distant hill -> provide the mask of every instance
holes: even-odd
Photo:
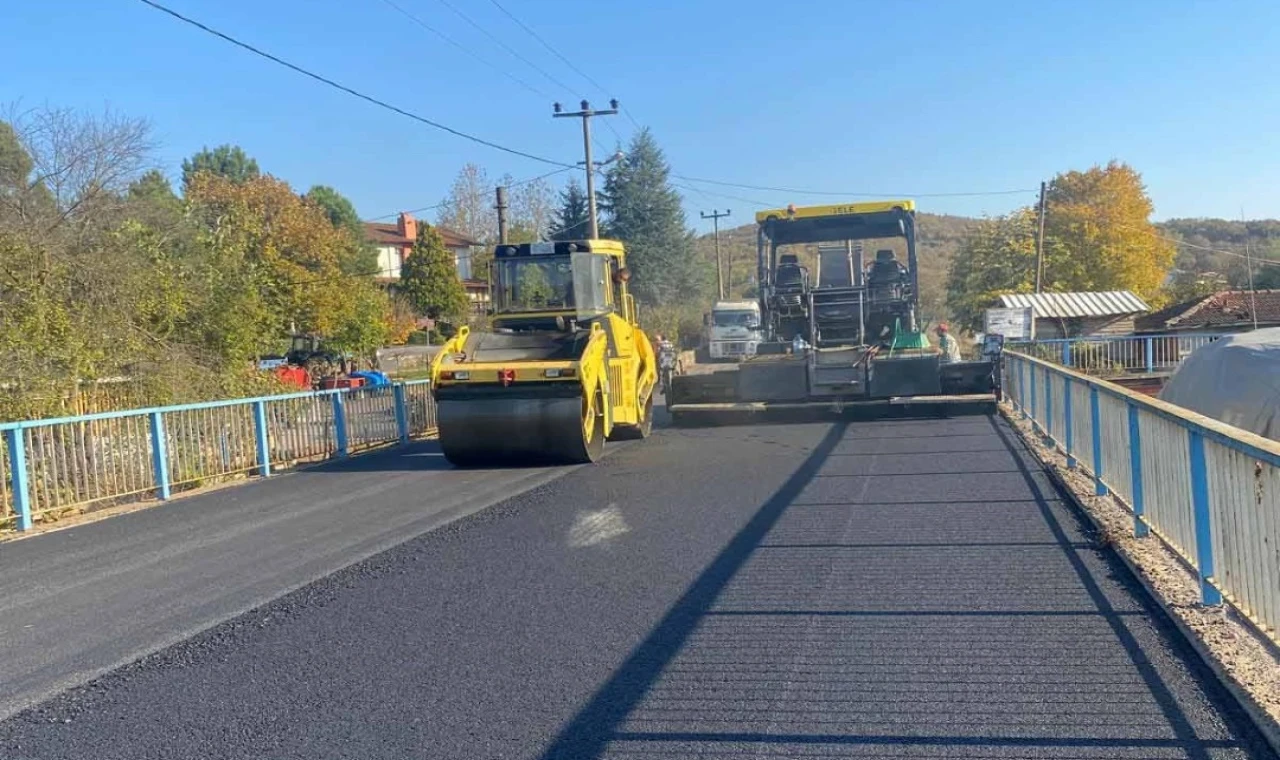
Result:
[[[1175,264],[1175,270],[1198,274],[1217,273],[1233,288],[1248,288],[1248,261],[1245,250],[1254,261],[1254,283],[1256,288],[1280,288],[1280,264],[1262,264],[1266,260],[1280,262],[1280,220],[1271,219],[1243,221],[1235,221],[1212,218],[1185,218],[1168,220],[1157,225],[1163,233],[1182,241]]]
[[[1169,220],[1156,225],[1161,233],[1182,242],[1175,265],[1175,272],[1218,275],[1231,287],[1242,288],[1248,285],[1245,242],[1254,261],[1254,281],[1257,288],[1280,288],[1280,220],[1269,219],[1244,222],[1212,218]],[[948,318],[945,289],[948,270],[968,231],[980,220],[972,217],[919,213],[917,242],[920,271],[922,317],[933,322]],[[721,230],[722,255],[733,271],[730,295],[737,296],[753,292],[756,261],[756,228],[754,223]],[[709,233],[696,238],[696,251],[710,263],[714,258],[713,236]],[[813,269],[817,246],[806,249],[802,255]],[[899,243],[894,249],[905,258],[905,248]],[[1267,258],[1278,264],[1262,264]]]

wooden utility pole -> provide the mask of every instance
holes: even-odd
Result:
[[[1038,210],[1038,222],[1037,245],[1035,272],[1035,293],[1040,294],[1042,290],[1044,268],[1043,251],[1046,208],[1046,197],[1047,183],[1042,181],[1040,187]]]
[[[600,110],[592,110],[588,101],[584,99],[580,103],[580,110],[576,112],[563,112],[560,102],[553,104],[553,117],[578,117],[582,118],[585,160],[586,178],[589,212],[589,239],[595,239],[599,237],[598,229],[597,210],[594,186],[594,165],[592,160],[590,122],[591,117],[598,116],[614,115],[618,113],[618,101],[614,99],[610,100],[610,109]]]
[[[507,188],[499,185],[496,189],[496,205],[498,228],[499,244],[506,244],[508,241],[508,235],[507,212],[508,208],[507,197]]]
[[[700,212],[702,219],[713,219],[715,247],[715,255],[718,296],[722,301],[725,297],[725,286],[723,268],[721,256],[718,226],[718,219],[728,217],[731,213],[730,209],[723,212],[714,209],[710,215],[705,212]]]

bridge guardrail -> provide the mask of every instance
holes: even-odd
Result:
[[[1194,350],[1222,337],[1222,334],[1167,334],[1163,335],[1147,335],[1105,336],[1011,342],[1006,347],[1093,375],[1151,374],[1175,369],[1182,360]]]
[[[31,530],[35,521],[93,504],[169,497],[175,492],[242,475],[266,477],[274,470],[333,457],[342,457],[432,432],[436,425],[435,405],[426,380],[358,388],[299,393],[0,424],[0,529]]]
[[[1093,478],[1096,495],[1114,494],[1132,514],[1134,536],[1153,534],[1178,554],[1199,577],[1202,603],[1213,605],[1227,601],[1275,643],[1280,643],[1280,466],[1280,443],[1011,349],[1005,356],[1005,392],[1015,412],[1029,421],[1046,443],[1066,454],[1069,467],[1078,468]]]

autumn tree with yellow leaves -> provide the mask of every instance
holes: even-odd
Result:
[[[1046,202],[1043,291],[1056,292],[1130,290],[1155,303],[1160,303],[1162,286],[1176,255],[1175,245],[1161,238],[1150,219],[1154,209],[1138,172],[1126,164],[1114,161],[1088,170],[1060,173],[1049,183]],[[984,220],[969,233],[953,261],[947,282],[948,304],[959,323],[975,329],[981,325],[983,313],[1003,293],[1028,293],[1035,287],[1037,215],[1035,208],[1023,208],[1005,216]]]
[[[1161,238],[1150,219],[1154,209],[1139,173],[1125,163],[1113,161],[1105,166],[1059,174],[1048,186],[1045,223],[1046,248],[1055,251],[1052,259],[1046,252],[1045,289],[1060,291],[1093,291],[1130,290],[1147,299],[1156,299],[1177,253],[1174,244]]]
[[[161,171],[148,171],[154,146],[146,122],[109,113],[98,115],[40,107],[0,121],[0,315],[0,358],[12,379],[0,389],[0,420],[65,413],[64,402],[99,380],[129,377],[129,403],[147,405],[252,395],[272,390],[272,375],[258,371],[256,358],[285,350],[291,329],[316,334],[336,348],[365,355],[413,330],[413,314],[375,284],[361,231],[331,198],[313,190],[305,199],[284,182],[256,171],[209,171],[196,159],[185,165],[181,197]]]
[[[287,183],[267,175],[239,181],[203,172],[190,180],[186,199],[209,263],[202,272],[210,299],[201,314],[216,324],[209,334],[220,336],[219,344],[228,359],[244,360],[268,351],[292,331],[319,335],[337,348],[366,354],[384,344],[399,321],[390,296],[376,286],[366,272],[350,272],[349,262],[360,259],[363,245],[347,225],[332,223],[323,208],[296,194]]]

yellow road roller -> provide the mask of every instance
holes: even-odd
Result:
[[[638,326],[635,301],[629,293],[624,245],[613,240],[586,240],[497,245],[491,268],[492,328],[485,331],[463,328],[444,345],[431,364],[432,391],[436,401],[439,438],[444,455],[454,466],[467,467],[500,464],[557,464],[594,462],[602,455],[605,441],[646,438],[652,429],[652,397],[656,382],[656,357],[651,342]]]

